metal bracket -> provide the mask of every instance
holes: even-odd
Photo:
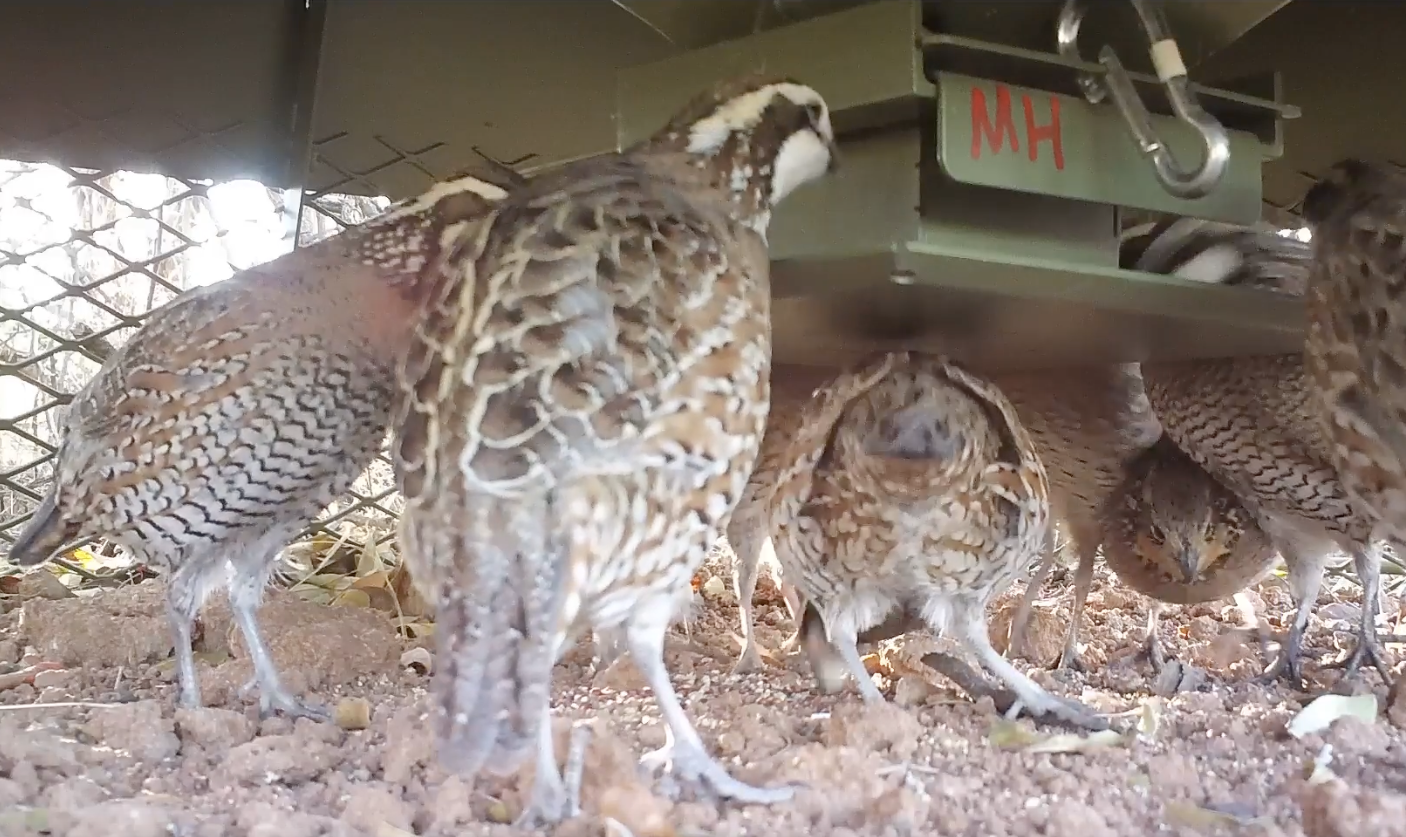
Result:
[[[1094,104],[1103,100],[1105,91],[1111,95],[1141,152],[1151,159],[1158,182],[1172,195],[1187,199],[1201,198],[1216,187],[1223,178],[1230,159],[1229,137],[1221,123],[1201,107],[1190,87],[1187,71],[1160,5],[1154,0],[1130,0],[1149,39],[1152,62],[1177,117],[1195,129],[1202,139],[1203,158],[1199,166],[1189,171],[1183,168],[1152,125],[1150,113],[1133,86],[1131,78],[1112,47],[1105,45],[1100,52],[1099,61],[1106,69],[1104,84],[1088,73],[1079,76],[1079,84],[1087,99]],[[1077,35],[1087,8],[1084,0],[1065,0],[1057,27],[1057,44],[1060,55],[1078,60]]]

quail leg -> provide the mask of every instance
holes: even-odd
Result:
[[[1284,544],[1281,550],[1289,570],[1289,587],[1296,604],[1296,611],[1293,623],[1288,632],[1278,659],[1256,682],[1267,683],[1282,679],[1295,689],[1302,689],[1302,651],[1303,635],[1316,602],[1325,569],[1326,555],[1320,555]]]
[[[846,674],[852,676],[864,700],[869,703],[884,703],[884,697],[867,671],[857,650],[858,639],[853,631],[840,628],[828,630],[817,609],[812,604],[806,604],[799,630],[800,643],[806,654],[821,691],[828,694],[836,693],[841,687]]]
[[[1162,608],[1161,603],[1154,600],[1150,603],[1146,628],[1146,636],[1144,650],[1155,674],[1160,675],[1166,667],[1167,660],[1161,645],[1158,632],[1159,620]]]
[[[1082,728],[1094,730],[1108,729],[1108,721],[1077,701],[1067,701],[1052,695],[1012,665],[991,644],[983,607],[972,603],[958,617],[958,626],[968,647],[988,669],[1015,692],[1025,709],[1032,715],[1047,715]]]
[[[643,757],[640,764],[651,771],[661,769],[680,781],[700,781],[718,796],[752,804],[770,804],[789,800],[795,792],[793,787],[762,788],[749,785],[729,775],[725,769],[708,754],[701,739],[689,720],[674,691],[663,658],[664,642],[669,606],[649,602],[638,608],[628,626],[628,639],[630,652],[652,690],[666,726],[666,742],[664,747]]]
[[[1075,539],[1079,552],[1079,560],[1075,574],[1075,587],[1065,645],[1055,669],[1066,669],[1078,672],[1085,672],[1086,668],[1079,656],[1077,649],[1078,635],[1081,628],[1083,610],[1093,583],[1096,555],[1096,549],[1084,545],[1098,542],[1090,533],[1079,533]]]
[[[734,514],[734,525],[729,526],[729,541],[734,550],[733,585],[739,607],[743,645],[740,655],[731,673],[740,674],[760,670],[762,663],[755,636],[755,622],[754,599],[759,571],[761,551],[767,539],[759,537],[760,532],[757,524],[747,519],[747,515],[739,516]]]
[[[539,729],[534,780],[528,803],[513,824],[515,828],[527,830],[541,830],[547,826],[581,815],[580,795],[586,749],[592,728],[582,722],[574,724],[571,731],[564,776],[557,769],[550,712],[547,712]]]
[[[190,578],[200,568],[191,562],[170,576],[167,592],[167,610],[173,641],[180,705],[186,708],[199,708],[202,704],[199,682],[195,670],[193,650],[193,628],[196,615],[202,603],[197,593],[199,580]]]
[[[783,582],[781,586],[783,598],[785,603],[792,623],[798,629],[793,634],[781,643],[779,650],[788,653],[798,649],[800,642],[800,633],[798,627],[803,613],[804,601],[798,589],[794,585]]]
[[[320,721],[330,720],[330,713],[321,706],[299,700],[287,691],[258,626],[257,612],[267,580],[266,573],[261,570],[250,572],[238,566],[229,590],[231,608],[237,625],[243,636],[254,670],[254,677],[241,690],[241,696],[247,696],[255,687],[259,691],[260,714],[267,717],[276,711],[294,717],[305,717]]]
[[[1040,564],[1028,581],[1021,601],[1012,619],[1009,632],[1007,656],[1023,654],[1027,651],[1026,642],[1030,618],[1034,602],[1053,568],[1055,558],[1052,536],[1047,541],[1045,554]]]
[[[1344,679],[1353,678],[1364,661],[1371,663],[1389,687],[1393,680],[1385,662],[1375,623],[1380,601],[1380,553],[1373,547],[1353,551],[1354,566],[1363,590],[1361,617],[1356,646],[1343,660],[1330,664],[1325,668],[1342,668]]]
[[[594,665],[595,671],[602,671],[614,663],[624,652],[624,642],[621,629],[617,627],[602,629],[593,630],[593,642],[595,658]]]

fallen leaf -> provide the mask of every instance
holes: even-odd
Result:
[[[993,721],[988,737],[989,741],[1000,749],[1019,750],[1030,753],[1083,753],[1127,743],[1123,735],[1113,730],[1094,731],[1086,735],[1071,733],[1059,733],[1047,735],[1031,731],[1016,722],[1000,718]]]
[[[365,590],[350,588],[337,593],[331,602],[332,606],[353,607],[369,607],[371,603],[369,594]]]
[[[375,837],[414,837],[413,833],[400,828],[383,820],[376,826]]]
[[[1025,752],[1034,753],[1080,753],[1117,746],[1125,742],[1123,735],[1111,729],[1092,732],[1086,735],[1071,733],[1058,733],[1025,747]]]
[[[1322,695],[1305,706],[1287,725],[1287,731],[1291,736],[1298,738],[1327,729],[1335,721],[1344,717],[1355,717],[1368,723],[1375,722],[1378,711],[1376,695],[1370,694],[1347,696],[1332,694]]]
[[[385,570],[377,570],[354,580],[351,585],[354,589],[376,589],[385,588],[390,586],[390,578],[389,573]]]

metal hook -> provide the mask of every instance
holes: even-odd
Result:
[[[1206,196],[1223,178],[1230,160],[1229,135],[1217,119],[1203,109],[1192,92],[1184,63],[1161,8],[1154,0],[1130,0],[1139,17],[1150,44],[1152,62],[1177,117],[1194,128],[1203,140],[1204,158],[1198,167],[1190,171],[1184,170],[1152,124],[1150,114],[1133,85],[1131,78],[1112,47],[1105,45],[1100,52],[1099,61],[1106,70],[1102,84],[1090,74],[1080,77],[1080,84],[1091,103],[1102,99],[1102,89],[1094,99],[1086,80],[1110,93],[1141,152],[1152,160],[1156,177],[1165,190],[1178,198],[1191,199]],[[1068,58],[1078,58],[1076,38],[1084,13],[1081,0],[1067,0],[1059,19],[1058,35],[1061,54]]]
[[[1057,49],[1062,58],[1083,63],[1083,58],[1079,53],[1077,41],[1081,24],[1087,12],[1087,7],[1084,0],[1066,0],[1058,18],[1057,29]],[[1090,103],[1097,104],[1104,100],[1106,92],[1098,77],[1089,73],[1080,73],[1077,78],[1078,83],[1086,98]]]

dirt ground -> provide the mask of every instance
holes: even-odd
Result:
[[[1118,716],[1129,733],[1095,748],[1046,725],[1001,721],[988,699],[975,702],[912,659],[938,642],[918,635],[888,643],[870,660],[891,704],[866,709],[852,688],[832,697],[816,694],[802,660],[777,652],[765,672],[735,678],[728,673],[738,648],[737,616],[724,555],[705,568],[694,621],[674,635],[668,657],[675,684],[705,741],[739,777],[764,785],[799,780],[807,786],[791,803],[765,807],[660,798],[638,774],[633,760],[664,741],[657,711],[628,658],[602,673],[591,672],[589,647],[576,648],[557,670],[558,753],[564,753],[570,719],[595,719],[584,779],[584,816],[559,826],[557,835],[969,835],[1249,834],[1371,837],[1406,833],[1406,707],[1395,706],[1375,673],[1362,674],[1354,690],[1374,693],[1382,710],[1375,721],[1341,718],[1325,731],[1292,737],[1285,727],[1311,696],[1247,682],[1262,664],[1259,647],[1239,640],[1240,613],[1230,602],[1167,610],[1160,629],[1168,650],[1208,675],[1202,690],[1155,696],[1149,664],[1138,653],[1147,603],[1101,572],[1088,609],[1084,656],[1091,674],[1052,674],[1041,667],[1057,654],[1070,599],[1067,571],[1055,573],[1036,608],[1034,663],[1019,662],[1050,688]],[[425,638],[403,640],[380,609],[316,605],[283,593],[272,593],[262,619],[290,685],[338,708],[341,725],[266,719],[235,693],[250,673],[222,601],[207,607],[198,644],[207,709],[178,711],[159,581],[72,599],[41,578],[0,603],[0,834],[121,837],[507,835],[529,774],[465,782],[436,768],[424,724]],[[1323,594],[1306,656],[1313,689],[1331,686],[1338,673],[1317,671],[1349,644],[1355,588],[1344,585]],[[776,650],[792,631],[779,596],[764,578],[759,592],[760,638]],[[1275,628],[1290,606],[1282,581],[1271,579],[1248,596]],[[993,635],[1008,618],[1020,585],[993,609]],[[1384,629],[1395,630],[1394,601]]]

